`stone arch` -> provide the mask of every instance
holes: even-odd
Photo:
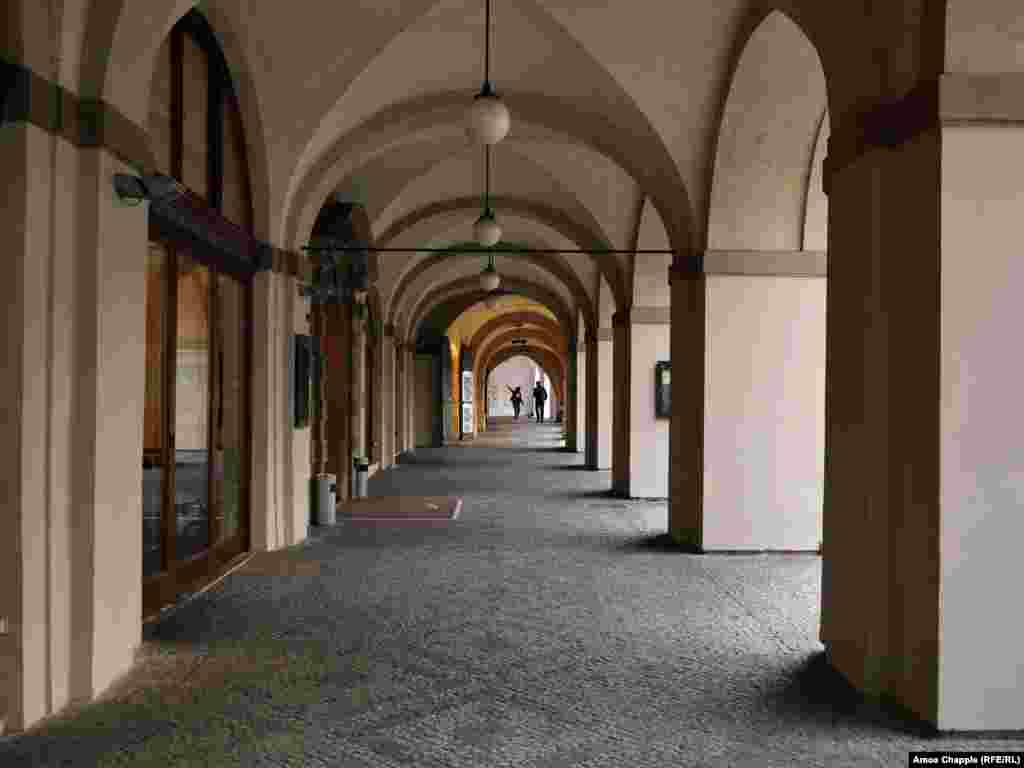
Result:
[[[520,331],[515,330],[506,332],[485,341],[481,347],[473,349],[480,360],[482,365],[486,366],[490,358],[501,349],[514,344],[517,339],[523,339],[536,346],[543,346],[558,354],[562,358],[566,355],[567,349],[564,339],[557,336],[552,336],[542,331],[533,329]],[[561,359],[561,363],[564,371],[565,365],[565,360]]]
[[[435,317],[437,322],[447,327],[467,308],[487,298],[488,294],[480,289],[476,276],[470,276],[446,284],[425,295],[411,308],[406,321],[396,333],[414,343],[422,326],[429,316]],[[517,278],[503,277],[502,291],[526,296],[544,305],[556,316],[563,327],[570,328],[575,311],[564,303],[560,296],[547,287],[531,281]]]
[[[594,312],[585,288],[573,270],[555,255],[524,253],[496,249],[494,255],[505,258],[513,258],[538,267],[548,273],[567,288],[584,315],[585,320],[589,325],[593,324]],[[402,273],[392,293],[389,303],[388,322],[397,326],[402,315],[401,310],[416,278],[430,270],[442,268],[456,258],[482,258],[483,254],[459,254],[455,246],[452,253],[435,253],[416,260],[411,260],[410,266]]]
[[[519,214],[547,225],[583,250],[591,249],[598,251],[610,248],[609,242],[595,222],[584,223],[576,220],[563,211],[533,200],[500,195],[494,195],[491,202],[497,210]],[[434,203],[405,215],[379,236],[378,243],[382,248],[416,225],[432,218],[457,212],[479,210],[480,198],[472,196],[463,196]],[[626,304],[625,280],[615,256],[611,254],[592,254],[599,271],[612,287],[618,303]],[[574,274],[571,269],[553,254],[545,254],[539,257],[543,261],[563,264],[561,272]],[[564,275],[575,284],[575,292],[585,296],[586,292],[577,280]]]
[[[518,346],[506,348],[498,352],[492,357],[490,365],[482,369],[481,384],[481,390],[478,396],[482,403],[483,399],[484,387],[489,376],[499,365],[518,356],[528,357],[545,371],[552,383],[556,400],[564,404],[564,393],[561,388],[561,382],[565,371],[559,367],[557,357],[551,352],[540,347]]]
[[[125,0],[95,0],[89,12],[84,34],[80,72],[80,92],[83,98],[103,100],[138,126],[148,126],[150,94],[155,71],[157,53],[173,26],[196,5],[194,0],[173,0],[170,6],[159,10],[149,4],[129,2]],[[212,29],[228,66],[242,118],[253,208],[253,235],[265,241],[272,241],[274,213],[271,209],[268,150],[256,84],[249,63],[251,52],[246,48],[244,31],[237,28],[235,19],[211,2],[198,9]]]
[[[809,189],[822,121],[828,102],[827,84],[821,58],[810,39],[790,17],[780,11],[767,14],[746,41],[746,46],[736,65],[720,119],[708,213],[707,239],[709,250],[762,251],[801,250]]]
[[[479,328],[467,342],[474,346],[478,346],[481,342],[486,340],[495,332],[502,328],[521,324],[538,328],[552,334],[562,334],[562,328],[546,316],[536,312],[521,311],[503,314],[491,319]]]
[[[823,535],[825,401],[825,275],[819,272],[818,256],[804,253],[809,190],[830,95],[821,55],[801,26],[782,10],[762,14],[736,63],[721,116],[709,200],[703,305],[703,394],[699,398],[703,430],[698,436],[705,476],[715,479],[700,488],[700,545],[709,549],[770,549],[817,550]]]
[[[638,181],[664,215],[674,248],[687,252],[692,248],[692,215],[689,195],[668,152],[650,130],[647,135],[649,152],[631,152],[626,148],[637,144],[636,136],[609,121],[605,115],[593,114],[582,120],[578,110],[569,108],[560,100],[541,94],[504,90],[502,95],[519,122],[533,124],[566,136],[611,159]],[[411,134],[453,125],[461,130],[465,107],[465,94],[460,91],[444,91],[385,107],[334,143],[294,187],[282,236],[288,243],[297,243],[309,229],[319,201],[326,198],[348,173],[344,158],[361,147],[394,145]]]

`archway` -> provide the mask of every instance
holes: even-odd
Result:
[[[206,253],[151,220],[146,296],[146,376],[143,440],[143,608],[146,615],[220,573],[224,563],[250,548],[251,364],[250,308],[253,279],[234,277]],[[173,176],[235,224],[252,234],[254,223],[242,116],[227,65],[214,32],[200,12],[192,10],[178,21],[159,50],[151,95],[150,128],[157,171]],[[194,119],[214,129],[199,133],[184,129]]]

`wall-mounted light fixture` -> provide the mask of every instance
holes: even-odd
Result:
[[[114,189],[120,201],[133,206],[140,204],[150,196],[143,179],[133,175],[118,173],[114,175]]]

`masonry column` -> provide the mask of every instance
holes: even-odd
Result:
[[[703,524],[703,456],[705,389],[705,282],[702,261],[699,257],[678,258],[669,271],[671,294],[671,356],[674,374],[671,382],[669,488],[669,527],[671,537],[678,543],[698,548],[702,546]]]
[[[649,498],[664,498],[668,497],[669,451],[670,430],[668,420],[656,416],[654,374],[656,363],[669,360],[670,336],[670,311],[668,307],[634,307],[627,312],[617,312],[614,317],[614,346],[615,398],[613,420],[613,488],[617,494],[628,497]]]
[[[392,340],[395,350],[395,368],[394,377],[395,385],[394,416],[395,422],[394,437],[395,443],[394,448],[395,454],[400,454],[406,450],[405,439],[405,406],[406,392],[405,369],[405,347],[403,343],[394,339],[392,334]]]
[[[610,469],[612,465],[613,408],[615,387],[614,376],[614,337],[612,327],[598,329],[594,355],[596,370],[594,406],[596,410],[595,438],[596,442],[595,468],[601,470]]]
[[[396,374],[396,353],[392,326],[384,326],[380,347],[381,383],[379,397],[378,423],[381,437],[381,469],[386,469],[394,464],[396,423],[395,400]]]
[[[350,305],[329,304],[324,307],[326,327],[323,343],[325,358],[326,377],[324,382],[326,405],[326,421],[327,473],[336,475],[337,485],[337,497],[339,501],[350,498],[353,448],[351,426],[351,391],[353,378],[352,331],[352,314]]]
[[[130,665],[140,636],[141,598],[141,463],[142,380],[131,372],[145,369],[143,342],[126,330],[144,327],[144,273],[147,206],[120,206],[111,192],[109,176],[128,169],[106,150],[85,150],[29,121],[15,99],[0,130],[0,231],[6,232],[6,278],[0,282],[0,353],[7,369],[0,378],[0,611],[5,624],[0,639],[0,715],[9,730],[21,730],[61,708],[73,697],[92,697]],[[41,80],[16,83],[32,89],[32,104],[51,105],[54,94]]]
[[[440,338],[439,350],[440,358],[439,372],[440,378],[439,401],[435,407],[440,408],[440,415],[437,439],[439,447],[444,445],[453,438],[452,411],[455,405],[452,395],[453,391],[453,377],[458,374],[453,369],[452,363],[451,344],[448,335]]]
[[[564,417],[565,451],[576,453],[579,449],[579,434],[577,414],[578,389],[579,385],[578,366],[578,354],[576,337],[572,337],[568,340],[566,356],[567,371],[563,388],[563,397],[565,401],[562,408]]]
[[[589,332],[586,339],[585,368],[586,379],[585,384],[586,391],[585,402],[585,422],[586,426],[585,463],[588,469],[595,470],[599,469],[598,452],[598,423],[599,419],[598,402],[599,373],[598,356],[598,340],[595,334]]]
[[[406,341],[406,374],[403,378],[406,383],[406,397],[402,404],[402,408],[406,414],[406,451],[416,451],[416,423],[415,419],[417,398],[421,395],[416,392],[416,344],[411,341]]]
[[[585,329],[581,333],[577,347],[576,368],[577,376],[576,395],[573,407],[576,421],[577,445],[577,450],[584,453],[584,463],[589,466],[587,455],[589,439],[588,416],[588,349],[587,333]]]
[[[365,324],[366,306],[354,304],[351,309],[353,313],[351,353],[352,357],[352,382],[350,395],[351,433],[352,454],[369,458],[369,448],[365,431],[365,408],[370,407],[366,402],[366,352],[367,336]]]

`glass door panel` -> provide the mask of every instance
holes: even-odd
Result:
[[[210,340],[210,274],[208,269],[190,257],[187,251],[183,249],[178,252],[177,287],[177,337],[175,367],[174,441],[175,474],[174,515],[176,541],[174,560],[186,560],[208,549],[211,543],[209,489],[210,459],[209,450]]]
[[[217,539],[222,542],[236,537],[246,525],[244,508],[246,476],[247,405],[247,337],[245,333],[247,318],[247,287],[226,276],[218,275],[217,282],[216,345],[214,413],[214,490]]]
[[[163,500],[166,478],[166,451],[164,421],[163,375],[165,370],[167,307],[166,297],[167,253],[163,246],[157,243],[150,243],[146,266],[146,363],[143,448],[143,577],[148,578],[165,569],[165,538],[163,534]]]

